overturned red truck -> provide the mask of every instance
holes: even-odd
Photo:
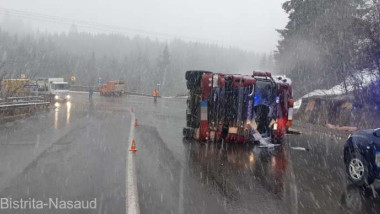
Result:
[[[280,143],[284,137],[286,132],[292,124],[293,110],[294,101],[292,97],[292,90],[290,80],[285,77],[272,77],[271,73],[265,72],[255,72],[251,75],[235,75],[214,73],[207,71],[187,71],[185,75],[189,92],[187,103],[186,119],[187,125],[183,130],[183,134],[185,138],[193,138],[200,141],[215,141],[223,139],[228,142],[239,142],[244,143],[253,142],[252,131],[252,127],[261,134],[264,138],[271,139],[273,143]]]

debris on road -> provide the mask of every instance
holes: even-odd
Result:
[[[286,133],[286,134],[293,135],[299,135],[303,133],[300,131],[295,129],[289,128]]]
[[[309,151],[309,149],[302,147],[289,147],[293,150],[304,151]]]
[[[358,130],[358,127],[344,126],[335,125],[331,124],[327,123],[329,124],[326,124],[326,127],[334,130],[344,131],[353,132]]]

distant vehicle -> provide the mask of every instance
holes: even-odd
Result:
[[[71,100],[71,97],[69,89],[70,87],[69,83],[64,81],[64,78],[48,78],[46,79],[38,79],[35,83],[39,86],[38,88],[38,92],[42,94],[49,94],[56,101],[66,101]]]
[[[372,184],[375,179],[380,179],[380,129],[370,129],[368,130],[362,130],[355,132],[349,136],[346,143],[344,147],[344,161],[346,168],[346,172],[350,181],[354,184],[358,186],[364,186]]]
[[[189,92],[189,96],[187,102],[188,107],[186,113],[187,126],[183,130],[183,135],[187,138],[193,138],[200,141],[212,141],[223,139],[229,142],[252,142],[252,137],[250,131],[250,127],[254,127],[263,137],[269,138],[274,142],[278,142],[283,139],[288,128],[292,125],[293,109],[292,89],[289,81],[282,78],[272,78],[272,74],[265,72],[255,72],[251,75],[235,75],[214,73],[207,71],[188,71],[185,76]]]
[[[30,92],[31,94],[31,89],[24,87],[30,84],[30,80],[26,79],[3,79],[1,82],[1,94],[3,97],[18,96],[24,96],[29,94]]]
[[[124,89],[125,85],[123,81],[108,81],[103,84],[102,85],[100,91],[100,95],[105,96],[122,96],[124,93]]]

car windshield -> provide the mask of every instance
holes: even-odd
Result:
[[[65,83],[66,84],[54,84],[54,89],[57,90],[68,90],[69,89],[69,85]]]
[[[376,131],[380,126],[380,0],[79,0],[0,0],[0,213],[55,214],[154,214],[159,213],[188,214],[310,214],[371,214],[380,213],[380,131]]]
[[[255,85],[254,104],[255,106],[260,105],[264,105],[269,106],[275,102],[272,101],[276,101],[273,99],[274,93],[273,95],[274,86],[272,82],[264,80],[258,80]]]

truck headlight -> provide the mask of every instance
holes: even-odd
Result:
[[[54,99],[55,97],[55,100],[59,99],[59,96],[57,95],[55,95]]]
[[[71,97],[72,96],[68,95],[67,94],[66,99],[71,99]]]

